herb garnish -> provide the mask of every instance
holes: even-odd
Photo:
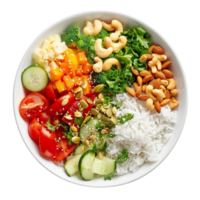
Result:
[[[102,124],[97,123],[95,126],[95,129],[100,132],[102,131],[100,130],[102,130],[106,127]]]
[[[116,163],[122,163],[126,161],[126,159],[127,161],[129,157],[127,149],[123,149],[123,150],[119,152],[122,154],[118,155],[118,156],[116,160]]]
[[[79,118],[77,117],[75,117],[74,123],[78,125],[81,125],[83,121],[83,116]]]
[[[49,120],[48,120],[45,125],[47,129],[51,131],[52,132],[54,132],[57,126],[59,126],[59,123],[55,126],[52,125]]]
[[[71,129],[70,127],[69,132],[63,132],[63,133],[69,140],[68,144],[71,145],[74,143],[70,140],[75,136],[77,135],[71,130]]]
[[[69,128],[69,125],[65,124],[67,123],[62,122],[61,125],[64,129],[66,132]]]
[[[119,117],[117,118],[121,124],[123,124],[128,121],[132,119],[133,119],[134,115],[135,114],[126,113],[128,114],[123,115],[125,116]]]
[[[109,138],[113,138],[117,135],[109,133],[105,135]]]
[[[111,174],[104,175],[104,179],[105,181],[108,180],[112,180],[110,179],[114,177],[115,176],[117,176],[113,173],[109,173]]]
[[[118,109],[122,106],[122,102],[120,101],[121,102],[117,102],[116,107]]]

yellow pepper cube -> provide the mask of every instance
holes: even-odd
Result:
[[[53,82],[54,82],[61,79],[64,75],[64,73],[59,69],[61,68],[52,68],[49,73],[50,73],[51,79]]]
[[[55,85],[59,93],[61,93],[67,90],[67,88],[65,84],[65,83],[60,80],[57,80],[55,83]]]

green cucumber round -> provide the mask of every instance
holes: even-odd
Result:
[[[28,67],[22,72],[21,78],[23,86],[29,91],[34,92],[39,92],[43,90],[47,85],[49,81],[48,75],[44,68],[37,66],[32,65]]]
[[[81,176],[83,180],[84,180],[88,181],[93,179],[94,173],[92,171],[92,167],[95,157],[95,152],[92,150],[88,150],[84,153],[83,153],[79,161],[78,165],[78,169]]]

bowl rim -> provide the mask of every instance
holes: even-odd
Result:
[[[150,26],[143,22],[138,19],[134,16],[125,14],[119,12],[107,11],[103,11],[97,10],[99,11],[92,11],[82,12],[78,14],[71,15],[67,17],[63,17],[63,18],[55,22],[51,25],[44,29],[33,41],[29,46],[25,52],[18,66],[15,77],[13,85],[13,93],[12,91],[13,99],[13,106],[15,122],[16,122],[18,130],[23,141],[25,145],[34,158],[46,169],[50,172],[63,180],[67,181],[74,184],[87,187],[100,188],[112,187],[124,185],[135,181],[143,177],[151,172],[159,166],[168,156],[174,148],[176,145],[182,133],[186,121],[188,110],[188,91],[187,82],[184,69],[177,55],[174,51],[169,41],[161,36],[158,30],[152,29]],[[83,184],[64,179],[64,178],[55,173],[49,169],[42,163],[37,159],[37,158],[32,152],[28,145],[25,141],[20,130],[20,128],[17,121],[17,118],[15,110],[15,103],[14,105],[15,99],[15,95],[14,97],[15,89],[15,84],[17,80],[17,74],[19,73],[20,67],[27,53],[34,43],[46,32],[57,24],[62,22],[63,21],[84,15],[91,15],[94,14],[110,14],[117,15],[123,17],[130,18],[130,19],[146,26],[150,30],[154,31],[162,40],[166,42],[168,46],[169,46],[172,53],[174,55],[178,62],[182,73],[183,79],[185,83],[185,92],[186,96],[185,103],[185,114],[183,122],[183,125],[180,131],[179,135],[171,149],[168,152],[165,156],[161,159],[160,160],[157,165],[156,165],[150,170],[133,180],[122,183],[114,184],[107,186],[105,186],[85,185],[83,180]]]

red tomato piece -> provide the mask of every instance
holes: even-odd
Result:
[[[61,115],[63,114],[69,109],[75,98],[73,93],[70,92],[65,95],[56,100],[49,108],[48,111],[49,114],[54,116],[55,115]],[[68,98],[68,102],[67,100]]]
[[[53,102],[57,100],[58,97],[57,96],[55,92],[53,86],[53,84],[50,80],[49,82],[45,89],[45,95],[49,100]]]
[[[57,146],[56,143],[55,139],[56,141],[56,136],[55,132],[52,132],[47,129],[44,123],[41,126],[41,128],[39,138],[39,144],[41,153],[46,156],[50,158],[55,158],[57,154],[57,148],[56,150]]]
[[[57,132],[62,130],[63,132],[64,130],[61,125],[62,121],[62,117],[58,115],[54,115],[56,116],[51,116],[51,120],[50,123],[55,126],[58,125],[55,129],[56,134]]]
[[[77,145],[78,144],[75,144],[69,145],[69,139],[64,136],[65,135],[61,132],[59,132],[56,134],[57,138],[56,136],[57,150],[57,154],[55,158],[53,159],[58,162],[62,160],[67,157],[67,156],[73,152]]]
[[[38,144],[39,144],[39,138],[41,126],[39,122],[38,123],[37,118],[34,118],[29,124],[28,128],[28,132],[31,139]]]
[[[94,102],[96,98],[97,98],[99,94],[97,93],[93,93],[93,95],[92,93],[90,97],[93,102]]]
[[[47,113],[49,112],[42,112],[37,118],[37,119],[40,124],[45,123],[45,125],[48,120],[49,120],[51,124],[52,122],[52,117]]]
[[[35,117],[40,115],[40,113],[47,110],[49,106],[49,103],[46,97],[43,95],[39,93],[30,93],[22,100],[19,106],[19,111],[22,118],[27,119],[31,119]]]

